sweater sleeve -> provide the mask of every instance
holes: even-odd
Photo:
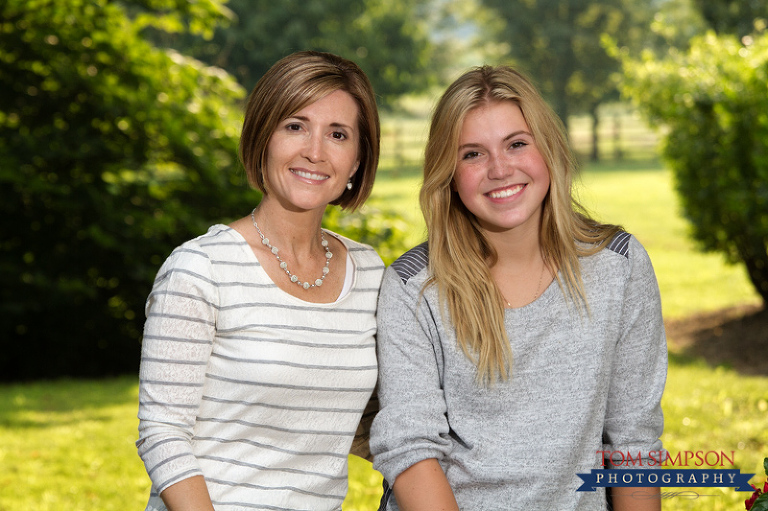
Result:
[[[175,250],[161,268],[147,302],[139,381],[139,438],[136,444],[155,491],[159,493],[176,482],[202,473],[191,447],[194,426],[203,391],[203,384],[215,334],[218,295],[209,258],[193,244],[189,243]]]
[[[667,352],[665,331],[661,311],[660,294],[653,267],[646,251],[635,238],[631,237],[629,242],[627,282],[621,319],[621,336],[617,343],[609,391],[604,429],[604,451],[618,451],[635,459],[640,455],[643,465],[621,464],[621,457],[617,455],[612,458],[619,463],[614,468],[641,468],[657,464],[662,454],[662,445],[660,439],[663,429],[663,415],[661,407],[661,400],[665,385],[667,370]]]
[[[379,390],[380,410],[374,420],[371,432],[371,451],[374,456],[374,466],[391,485],[399,474],[417,462],[431,458],[442,459],[450,453],[451,444],[448,438],[449,429],[446,413],[446,403],[441,383],[439,363],[441,359],[440,341],[432,311],[425,297],[421,295],[421,282],[415,278],[404,283],[391,266],[386,273],[382,285],[377,314],[378,332]]]

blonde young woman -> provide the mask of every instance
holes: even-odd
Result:
[[[153,485],[146,510],[339,510],[347,490],[347,458],[377,378],[374,336],[376,300],[384,266],[374,249],[320,228],[327,204],[353,209],[363,203],[372,189],[379,153],[379,122],[373,90],[366,76],[354,63],[331,54],[301,51],[277,62],[257,84],[249,97],[241,139],[241,156],[250,182],[264,193],[260,205],[229,225],[213,225],[207,233],[176,248],[160,270],[148,300],[140,373],[139,438],[137,446]]]
[[[424,183],[419,198],[428,229],[428,241],[406,253],[386,271],[378,306],[379,397],[381,408],[373,423],[371,442],[375,468],[383,473],[387,485],[382,510],[606,510],[606,491],[576,492],[582,481],[577,475],[612,464],[600,451],[641,454],[643,465],[613,468],[647,468],[660,455],[663,418],[660,403],[666,376],[666,345],[657,284],[649,257],[639,242],[616,226],[601,224],[586,216],[572,197],[571,183],[576,165],[561,123],[529,81],[510,67],[480,67],[467,72],[447,89],[434,111],[425,157]],[[612,493],[613,510],[648,510],[661,508],[657,489],[616,488]]]

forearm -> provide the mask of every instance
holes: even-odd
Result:
[[[169,511],[214,511],[205,481],[203,476],[193,476],[193,477],[185,479],[166,488],[160,495],[162,499]]]
[[[393,491],[399,507],[403,511],[458,511],[458,505],[442,468],[436,459],[432,458],[418,462],[407,469],[398,476],[393,486]]]
[[[661,506],[660,489],[657,487],[639,488],[623,487],[612,487],[611,491],[613,507],[613,511],[661,511]]]

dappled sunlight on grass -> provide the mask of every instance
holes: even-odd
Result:
[[[149,483],[142,464],[136,453],[138,389],[135,378],[119,378],[100,381],[77,381],[67,380],[0,386],[0,461],[4,469],[0,473],[0,510],[54,511],[69,510],[118,511],[128,509],[143,509],[148,495]]]
[[[734,466],[715,467],[710,468],[738,468],[743,473],[756,473],[753,483],[764,479],[762,464],[768,454],[768,377],[745,377],[733,371],[720,367],[713,369],[699,360],[679,357],[673,354],[670,358],[670,368],[667,385],[662,404],[665,415],[664,447],[673,454],[685,451],[722,451],[734,460]],[[719,511],[743,509],[744,500],[750,495],[730,488],[689,488],[702,495],[699,499],[675,498],[664,501],[664,509],[685,510],[708,510]],[[668,488],[667,491],[683,491],[685,488]],[[691,466],[685,468],[709,468],[705,466]]]
[[[426,239],[425,225],[418,201],[418,196],[422,181],[422,176],[420,172],[412,172],[404,176],[395,176],[390,172],[380,172],[375,183],[371,197],[365,205],[368,206],[396,211],[410,226],[407,239],[409,248],[418,244]]]

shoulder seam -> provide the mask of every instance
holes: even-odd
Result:
[[[428,243],[424,242],[408,251],[397,259],[391,266],[400,278],[403,284],[406,284],[410,278],[416,275],[428,265]]]
[[[632,235],[624,231],[621,231],[616,234],[606,246],[606,248],[618,254],[623,256],[628,259],[629,257],[629,241]]]

